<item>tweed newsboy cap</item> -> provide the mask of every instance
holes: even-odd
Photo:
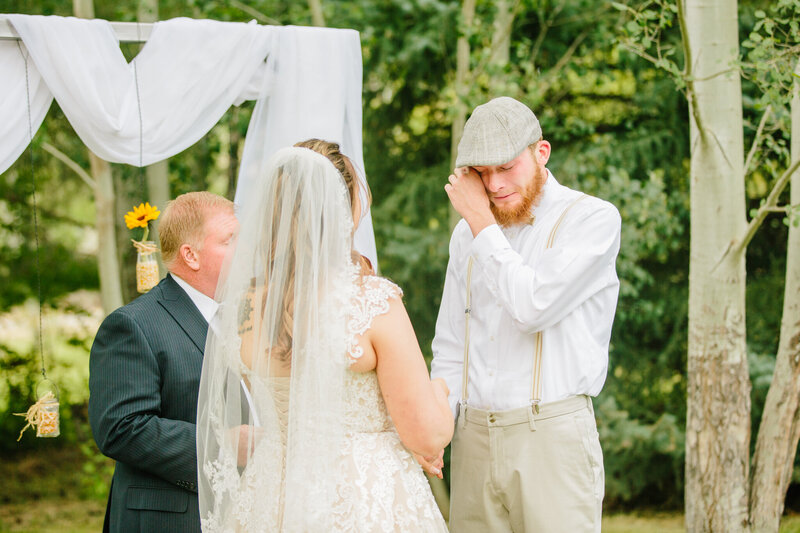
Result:
[[[463,134],[458,147],[455,167],[500,165],[515,159],[528,146],[538,141],[542,135],[540,123],[532,111],[524,104],[510,97],[498,97],[484,104],[477,106],[465,124]]]

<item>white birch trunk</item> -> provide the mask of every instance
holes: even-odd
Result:
[[[788,235],[785,289],[780,337],[775,369],[764,407],[753,463],[753,469],[750,493],[750,515],[754,532],[778,532],[786,494],[791,477],[800,433],[800,326],[800,228],[790,225]],[[795,89],[791,107],[792,130],[791,135],[791,158],[793,163],[800,158],[800,83],[795,79]],[[791,179],[791,205],[800,204],[800,171],[795,171]],[[800,61],[795,71],[800,77]]]
[[[462,135],[467,113],[466,98],[469,91],[470,63],[470,45],[466,35],[468,30],[472,25],[474,17],[476,0],[464,0],[462,4],[460,23],[460,35],[457,41],[456,62],[456,69],[454,85],[455,100],[454,104],[455,110],[451,130],[451,147],[450,170],[454,169],[457,156],[457,147]],[[451,206],[449,210],[450,216],[450,226],[454,227],[461,217]]]
[[[319,27],[325,27],[326,23],[322,7],[321,0],[308,0],[309,7],[312,17],[312,25]]]
[[[94,180],[95,222],[98,239],[98,248],[97,257],[101,299],[104,313],[107,314],[124,304],[121,283],[121,275],[116,243],[114,215],[114,189],[110,164],[89,151],[90,167],[91,174]],[[75,16],[81,18],[94,19],[93,0],[73,0],[73,11]]]
[[[170,192],[168,166],[168,160],[163,160],[150,165],[146,169],[146,174],[148,191],[142,191],[142,201],[146,201],[163,211],[171,197]],[[138,8],[138,20],[145,23],[153,23],[158,21],[159,17],[158,0],[140,0]],[[150,223],[150,235],[148,239],[158,243],[158,220]],[[160,254],[155,254],[162,275],[166,272]]]
[[[745,324],[745,268],[744,253],[725,254],[726,250],[746,227],[743,169],[744,160],[741,85],[738,71],[731,69],[738,53],[738,18],[736,1],[685,0],[685,26],[688,45],[686,70],[689,76],[689,90],[691,154],[691,222],[686,451],[686,525],[688,531],[717,531],[731,533],[748,530],[748,481],[750,425],[750,384],[746,355]]]
[[[510,56],[511,32],[515,15],[512,8],[510,0],[495,0],[495,6],[496,12],[493,24],[493,29],[491,57],[490,62],[496,66],[505,66],[509,61]]]
[[[89,151],[91,172],[95,182],[94,196],[96,213],[95,218],[95,223],[98,236],[98,249],[97,256],[103,311],[107,314],[123,305],[120,268],[116,242],[114,217],[115,213],[114,201],[115,199],[113,181],[110,164]]]

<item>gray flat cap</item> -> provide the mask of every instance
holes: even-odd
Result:
[[[524,104],[510,97],[498,97],[475,108],[472,114],[465,124],[463,134],[458,146],[456,167],[501,165],[515,159],[528,146],[538,141],[542,135],[540,123],[532,111]]]

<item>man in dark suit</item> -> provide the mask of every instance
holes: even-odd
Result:
[[[238,229],[232,202],[208,192],[182,194],[167,206],[159,225],[162,256],[169,273],[154,289],[110,314],[100,326],[91,350],[89,418],[98,449],[117,461],[106,512],[104,532],[200,532],[197,486],[197,469],[195,428],[198,390],[208,324],[218,305],[213,299],[222,264]]]

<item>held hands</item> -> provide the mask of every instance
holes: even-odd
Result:
[[[444,187],[454,209],[466,220],[475,236],[486,227],[496,223],[490,208],[490,201],[486,193],[482,180],[475,170],[469,167],[458,167],[448,178],[449,183]]]
[[[427,474],[443,479],[442,469],[444,464],[443,457],[444,450],[441,450],[436,456],[430,457],[424,457],[415,453],[414,456],[417,461],[422,467]]]
[[[415,458],[427,474],[443,479],[442,469],[444,465],[443,459],[444,449],[442,449],[436,455],[428,457],[412,452]],[[449,388],[443,378],[438,378],[430,380],[433,389],[434,395],[441,408],[450,414],[450,409],[448,401]]]
[[[238,466],[242,467],[246,466],[249,459],[252,455],[255,448],[262,435],[263,431],[261,428],[248,425],[242,425],[230,429],[232,438],[238,438],[237,461]]]

